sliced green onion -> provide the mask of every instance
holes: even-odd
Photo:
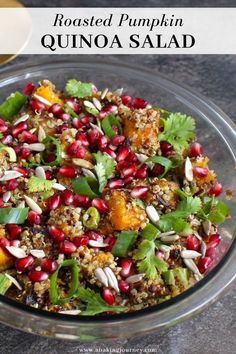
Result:
[[[52,275],[50,279],[50,298],[53,305],[63,304],[64,303],[69,302],[72,297],[76,294],[79,284],[79,274],[78,265],[76,261],[76,260],[71,259],[63,261],[58,268]],[[58,276],[59,272],[61,268],[67,268],[67,267],[71,269],[72,281],[71,279],[70,289],[68,295],[70,296],[63,298],[59,298],[58,291],[58,282],[57,284]]]
[[[141,234],[142,238],[147,239],[151,241],[151,240],[155,240],[158,235],[159,231],[153,224],[149,223],[149,225],[148,223],[142,231]]]
[[[96,179],[92,177],[80,177],[72,180],[72,186],[74,190],[77,194],[84,195],[88,196],[90,198],[94,198],[98,196],[98,184]]]
[[[59,166],[62,160],[61,153],[61,148],[60,144],[58,140],[51,136],[47,136],[42,142],[45,146],[45,151],[44,151],[40,153],[42,163],[51,166]],[[50,162],[46,162],[45,159],[45,152],[48,153],[55,153],[56,158],[55,159],[54,161]]]
[[[121,125],[119,121],[115,116],[110,114],[111,115],[108,115],[103,119],[101,125],[102,123],[102,128],[106,136],[107,136],[110,138],[114,137],[116,134],[116,133],[112,128],[113,125],[117,126],[118,129],[120,134],[122,133],[122,129]]]
[[[98,117],[99,113],[99,112],[96,108],[92,108],[87,106],[85,106],[86,111],[92,115],[96,117]]]
[[[78,116],[70,106],[69,104],[64,104],[63,108],[64,112],[68,114],[73,118],[77,118]]]
[[[0,274],[0,294],[3,295],[5,294],[12,284],[12,281],[4,274]]]
[[[137,238],[138,234],[136,231],[124,231],[118,234],[117,235],[117,239],[115,244],[112,249],[112,254],[117,257],[126,257],[128,253],[132,247],[135,242]]]
[[[83,216],[83,224],[86,228],[91,229],[95,229],[97,228],[100,221],[100,215],[98,211],[95,207],[90,207],[85,213]]]
[[[0,116],[3,116],[6,120],[10,119],[9,120],[17,114],[21,109],[26,102],[27,98],[19,92],[18,91],[16,92],[11,94],[0,106]]]
[[[25,221],[27,217],[29,208],[0,208],[0,224],[23,224]]]
[[[172,163],[168,158],[161,156],[154,156],[152,157],[151,157],[146,160],[145,159],[145,163],[151,162],[159,164],[164,167],[164,172],[158,177],[162,178],[172,167]]]

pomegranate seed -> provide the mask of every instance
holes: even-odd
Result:
[[[138,160],[136,154],[132,152],[130,152],[127,157],[126,160],[129,162],[136,162]]]
[[[22,132],[21,137],[21,141],[29,144],[34,143],[38,141],[37,135],[29,132],[25,130],[25,131]]]
[[[131,270],[132,270],[133,263],[131,259],[122,259],[120,262],[120,267],[122,268],[120,273],[121,275],[122,276],[126,278],[131,274]]]
[[[213,234],[209,236],[208,245],[207,244],[208,248],[214,248],[218,246],[221,241],[221,238],[219,234]]]
[[[26,271],[28,268],[32,266],[34,262],[34,258],[31,256],[27,256],[27,257],[20,259],[16,260],[15,264],[15,268],[16,266],[17,271],[22,272]]]
[[[81,118],[81,122],[84,126],[88,126],[89,124],[94,122],[94,118],[90,116],[83,116],[85,117]]]
[[[67,99],[66,100],[66,104],[67,104],[71,107],[74,112],[78,114],[81,113],[82,109],[82,107],[78,104],[76,99],[73,99],[69,98]]]
[[[129,152],[130,152],[128,147],[120,147],[118,151],[118,153],[116,159],[119,162],[125,160],[129,154]]]
[[[143,198],[147,195],[148,189],[148,187],[144,187],[138,186],[140,187],[136,187],[132,189],[131,194],[130,194],[132,198],[138,198],[142,199]]]
[[[30,104],[31,108],[35,111],[41,111],[45,109],[46,107],[44,103],[37,101],[39,100],[32,99],[30,102]]]
[[[6,135],[6,136],[2,138],[2,141],[1,139],[2,144],[7,145],[11,144],[13,140],[13,139],[12,135]]]
[[[117,111],[117,107],[118,106],[109,104],[103,107],[103,109],[104,112],[112,113],[116,113]]]
[[[49,235],[53,238],[54,241],[59,242],[63,241],[65,237],[63,232],[59,227],[52,225],[54,226],[48,226],[48,231]]]
[[[40,282],[44,281],[48,279],[48,275],[47,273],[42,271],[38,271],[34,269],[32,270],[28,273],[28,276],[31,282]]]
[[[172,150],[172,145],[165,141],[162,141],[160,144],[161,152],[162,150],[162,155],[166,156],[167,153]]]
[[[129,282],[128,284],[127,282],[123,280],[119,280],[118,283],[119,288],[121,292],[126,293],[128,293],[130,288]]]
[[[94,240],[96,241],[101,238],[101,236],[98,232],[92,231],[88,231],[86,235],[87,236],[89,237],[89,240]]]
[[[2,198],[0,198],[0,207],[1,209],[4,205],[4,203]]]
[[[189,235],[186,240],[186,247],[189,251],[190,250],[198,251],[199,247],[199,241],[195,235]]]
[[[151,170],[150,172],[151,176],[156,177],[160,176],[164,171],[164,167],[163,166],[159,164],[155,164]]]
[[[106,203],[103,199],[98,198],[94,198],[96,199],[93,199],[92,204],[92,206],[98,209],[100,213],[106,213],[108,211],[108,207]]]
[[[121,172],[125,167],[129,166],[129,162],[128,162],[124,160],[119,162],[118,163],[116,167],[119,172]]]
[[[86,147],[89,146],[89,142],[87,136],[87,134],[86,133],[82,133],[78,132],[76,135],[76,140],[80,142],[81,144],[82,145]]]
[[[49,107],[48,111],[54,115],[54,116],[58,117],[62,114],[64,113],[62,106],[58,103],[57,103],[53,104],[53,105]]]
[[[32,82],[28,82],[30,83],[27,83],[24,87],[22,91],[24,95],[28,96],[31,95],[35,88],[35,86]]]
[[[65,189],[67,190],[65,190],[61,193],[61,197],[63,204],[68,205],[74,204],[73,203],[74,199],[74,195],[73,195],[72,191]]]
[[[158,251],[155,253],[156,257],[158,257],[162,259],[164,259],[164,253],[162,251]]]
[[[67,148],[67,153],[71,156],[77,157],[78,158],[82,158],[82,159],[84,158],[86,153],[86,149],[82,146],[81,147],[81,143],[78,141],[77,141],[73,143]]]
[[[97,129],[93,128],[95,129],[90,130],[88,133],[88,139],[90,143],[92,146],[96,146],[98,143],[99,138],[101,134],[99,133]]]
[[[102,149],[102,152],[107,154],[113,158],[114,159],[116,159],[116,155],[117,156],[115,152],[109,148],[105,147],[107,148]]]
[[[10,246],[19,247],[20,247],[20,240],[17,239],[15,240],[10,241]]]
[[[59,245],[59,251],[64,254],[71,254],[75,252],[77,248],[74,243],[71,242],[66,240],[64,241],[62,241]]]
[[[123,104],[126,105],[130,104],[132,100],[131,96],[126,95],[122,95],[121,98]]]
[[[85,208],[90,206],[90,200],[88,196],[82,195],[75,195],[74,198],[74,204],[76,207],[80,207]]]
[[[75,171],[74,167],[70,166],[62,166],[61,168],[60,166],[58,173],[61,175],[59,176],[70,178],[74,178],[76,175],[76,169]]]
[[[108,139],[105,135],[101,135],[98,140],[98,146],[99,150],[102,150],[106,148],[108,143]]]
[[[10,240],[14,240],[17,239],[20,234],[21,234],[22,230],[21,226],[20,226],[16,224],[6,224],[6,229],[8,232],[10,236],[9,235],[10,239]]]
[[[124,178],[128,177],[132,176],[131,177],[135,176],[135,175],[137,171],[137,166],[134,164],[130,164],[130,165],[124,168],[121,172],[121,176]]]
[[[82,125],[81,119],[77,118],[73,118],[72,123],[73,127],[77,129],[79,129],[83,128],[83,123]]]
[[[125,140],[125,136],[121,135],[118,135],[114,136],[111,140],[111,144],[115,146],[118,146],[122,144]]]
[[[27,125],[26,122],[22,122],[13,127],[12,131],[12,135],[15,137],[16,137],[20,134],[25,130],[27,129]]]
[[[125,185],[129,185],[133,180],[134,178],[131,176],[128,177],[124,179],[124,183]]]
[[[108,252],[110,252],[115,244],[117,239],[115,239],[117,238],[111,235],[107,236],[104,240],[104,243],[109,245],[104,249],[104,250]]]
[[[42,270],[45,271],[50,274],[55,272],[57,270],[58,266],[57,262],[54,260],[48,258],[44,258],[42,261],[41,266]]]
[[[5,133],[8,131],[8,127],[5,125],[0,125],[0,132],[4,134]]]
[[[22,167],[19,166],[18,168],[18,166],[13,168],[14,170],[19,172],[22,173],[23,176],[26,177],[28,176],[28,170],[27,172],[26,168]]]
[[[59,195],[53,195],[47,199],[47,205],[49,210],[55,210],[60,204],[61,203],[61,199]]]
[[[5,248],[6,246],[10,246],[10,241],[5,237],[1,237],[0,240],[0,246],[1,248]]]
[[[136,178],[139,179],[145,179],[148,175],[148,166],[144,164],[145,165],[143,165],[137,170],[136,174]]]
[[[197,265],[198,268],[201,274],[205,273],[207,270],[212,264],[212,259],[209,257],[204,257],[200,259]]]
[[[104,288],[102,291],[102,297],[104,301],[110,305],[113,305],[115,301],[115,299],[111,290],[107,288]]]
[[[31,155],[31,151],[27,148],[22,148],[20,152],[20,157],[21,155],[22,159],[26,159]]]
[[[208,257],[212,259],[213,261],[216,257],[216,249],[213,247],[211,247],[207,249],[206,252],[205,257]]]
[[[66,124],[62,124],[58,126],[57,126],[56,130],[58,134],[61,134],[68,129],[69,129],[69,126]]]
[[[62,113],[57,117],[60,119],[65,122],[70,120],[71,118],[71,116],[67,113],[64,112]]]
[[[5,187],[7,191],[11,191],[15,190],[18,186],[18,183],[16,179],[11,179],[13,180],[6,181]]]
[[[196,142],[195,142],[191,144],[189,150],[188,156],[191,157],[197,157],[201,155],[203,155],[203,150],[201,144],[200,144]]]
[[[35,225],[33,224],[39,225],[41,223],[41,219],[40,215],[35,212],[36,211],[30,210],[32,211],[29,211],[27,219],[28,220],[30,224]]]
[[[54,176],[53,177],[53,172],[49,170],[46,170],[45,173],[47,181],[48,180],[52,180]]]
[[[116,125],[112,125],[112,128],[113,130],[116,134],[117,135],[119,131],[118,127]]]
[[[114,180],[110,180],[108,184],[108,187],[111,189],[115,189],[120,188],[124,186],[124,181],[121,179],[112,179]]]
[[[133,106],[138,109],[142,109],[146,107],[147,105],[147,101],[146,101],[142,99],[137,97],[138,98],[134,98],[132,102]]]
[[[85,235],[77,237],[75,237],[73,239],[73,243],[74,243],[76,247],[85,246],[87,245],[89,241],[89,237]]]
[[[223,189],[221,184],[217,181],[215,181],[214,185],[212,187],[209,191],[208,193],[210,196],[214,196],[213,195],[217,197],[218,196],[221,194],[222,190]]]
[[[207,168],[197,167],[199,166],[195,167],[194,166],[193,171],[194,175],[198,177],[206,177],[208,174],[209,170]]]

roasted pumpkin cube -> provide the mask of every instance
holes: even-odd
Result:
[[[60,98],[58,94],[53,90],[53,86],[49,84],[47,86],[45,85],[38,87],[35,92],[34,95],[37,95],[36,98],[36,100],[38,95],[43,98],[52,104],[59,103],[59,104],[63,104],[63,102]]]
[[[206,176],[200,177],[195,174],[194,176],[195,182],[196,180],[196,185],[200,188],[205,184],[209,184],[213,182],[216,178],[216,176],[213,170],[209,170],[208,164],[209,160],[208,157],[204,157],[200,156],[202,157],[197,157],[196,159],[191,161],[193,168],[198,167],[204,168],[208,170],[208,174]]]
[[[0,271],[3,271],[10,268],[14,263],[14,258],[4,250],[1,247],[0,249]]]

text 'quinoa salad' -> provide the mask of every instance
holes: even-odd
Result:
[[[92,315],[131,312],[161,303],[181,293],[198,282],[216,262],[216,249],[220,242],[218,226],[229,215],[228,207],[218,198],[223,186],[217,181],[215,173],[208,166],[209,159],[196,139],[194,118],[180,113],[173,113],[152,106],[143,99],[123,95],[122,89],[112,92],[107,89],[100,91],[92,84],[71,79],[67,82],[64,92],[58,91],[50,81],[44,79],[36,86],[32,83],[27,84],[21,92],[12,93],[0,106],[0,294],[32,307],[58,313],[76,315]]]

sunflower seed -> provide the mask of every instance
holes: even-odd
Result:
[[[166,245],[160,245],[159,249],[163,252],[166,253],[164,252],[169,252],[171,249],[171,247]]]
[[[44,258],[45,256],[45,252],[43,250],[33,249],[30,251],[31,255],[32,255],[37,258]]]
[[[54,183],[52,187],[52,188],[60,191],[63,191],[67,188],[63,185],[58,183]]]
[[[18,247],[12,246],[6,246],[5,248],[7,249],[9,253],[15,257],[20,259],[26,257],[26,254],[24,250]]]
[[[184,258],[183,260],[185,264],[187,267],[188,268],[195,274],[196,274],[202,278],[202,276],[200,272],[199,271],[199,270],[196,265],[192,259],[186,259]]]
[[[193,169],[192,164],[189,158],[190,157],[187,157],[185,163],[185,175],[186,179],[190,182],[193,181]]]
[[[90,123],[90,125],[92,128],[97,130],[100,134],[104,135],[104,132],[96,125],[92,123]]]
[[[85,106],[92,109],[96,109],[95,105],[91,102],[87,100],[86,100],[82,103],[84,103],[84,107]]]
[[[108,88],[106,88],[102,91],[101,95],[101,99],[104,99],[108,91]]]
[[[128,277],[127,279],[126,277],[126,282],[131,283],[135,283],[141,281],[145,275],[145,273],[139,273],[141,274],[136,274]]]
[[[94,167],[94,165],[90,162],[86,160],[78,158],[73,158],[72,161],[73,164],[77,166],[83,167],[89,169],[93,169]]]
[[[82,168],[82,169],[84,176],[89,177],[95,178],[96,180],[96,177],[94,173],[88,169],[84,168]]]
[[[113,95],[120,96],[122,95],[124,89],[122,88],[118,88],[120,89],[115,89],[117,90],[113,91]]]
[[[202,257],[205,257],[206,252],[207,248],[207,246],[205,242],[203,240],[201,243],[201,251]]]
[[[11,280],[12,283],[20,290],[22,290],[22,288],[18,281],[13,277],[7,273],[5,273],[5,276],[10,280]]]
[[[88,244],[92,247],[96,247],[101,248],[106,247],[109,245],[102,242],[93,240],[89,240]]]
[[[113,272],[109,267],[105,267],[104,270],[105,273],[108,279],[108,283],[110,287],[112,287],[118,294],[120,291],[118,286],[118,282],[116,277]]]
[[[167,236],[162,236],[161,239],[162,242],[172,243],[178,240],[179,240],[180,236],[179,238],[179,235],[175,235],[177,234],[173,235]]]
[[[41,96],[40,96],[36,94],[35,94],[32,96],[42,103],[48,106],[51,106],[52,105],[51,102],[50,102]]]
[[[194,231],[193,233],[197,238],[198,239],[201,241],[202,239],[203,238],[199,235],[197,231]]]
[[[19,172],[14,170],[7,170],[9,171],[5,171],[3,176],[0,179],[0,181],[6,181],[17,178],[22,176],[22,173]]]
[[[40,206],[31,198],[25,195],[24,197],[27,205],[31,208],[30,209],[34,211],[39,214],[42,214],[42,210]]]
[[[201,253],[198,252],[193,250],[182,250],[181,253],[181,257],[187,259],[193,259],[201,256]]]
[[[94,97],[93,99],[93,103],[95,107],[96,108],[100,111],[102,108],[102,106],[100,102],[97,98]]]
[[[37,167],[36,167],[35,171],[35,175],[39,178],[46,179],[46,176],[44,168],[40,166],[39,166]]]
[[[177,233],[174,231],[168,231],[166,232],[160,233],[158,236],[160,237],[173,235]]]
[[[22,116],[16,120],[13,124],[15,126],[22,122],[26,121],[27,119],[28,121],[29,116],[30,115],[26,114]]]
[[[46,134],[44,129],[42,128],[44,127],[39,126],[38,133],[38,140],[40,143],[46,138]]]
[[[17,206],[17,208],[25,208],[25,201],[21,201]]]
[[[8,202],[11,197],[11,193],[12,192],[8,191],[4,193],[2,197],[3,202],[6,203]]]
[[[154,206],[150,205],[146,207],[146,212],[149,218],[153,223],[157,223],[160,218],[158,213]]]
[[[102,268],[99,267],[95,269],[95,275],[98,280],[104,285],[107,287],[108,287],[108,280],[107,276]]]
[[[210,234],[211,230],[212,223],[208,220],[205,220],[202,224],[205,234],[208,235]]]
[[[45,145],[41,143],[37,143],[29,144],[25,143],[22,145],[26,148],[27,148],[32,151],[41,152],[45,150]]]
[[[67,310],[59,311],[58,313],[62,314],[73,315],[77,315],[81,313],[81,310],[77,310],[73,309],[75,310]]]
[[[137,158],[140,163],[144,163],[148,158],[149,157],[144,154],[139,154],[137,153],[135,154]]]

